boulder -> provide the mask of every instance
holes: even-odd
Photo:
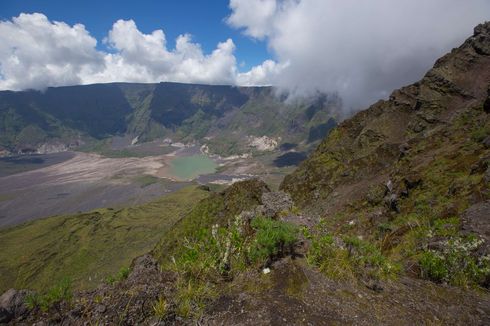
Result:
[[[262,215],[272,218],[279,218],[282,212],[289,212],[293,206],[293,202],[290,196],[286,193],[282,191],[276,192],[267,192],[263,193],[261,198],[262,202],[262,208],[261,206]]]
[[[15,318],[18,318],[28,313],[29,310],[26,304],[26,297],[33,292],[26,290],[20,290],[10,289],[3,293],[0,297],[0,323],[6,323],[10,321]]]
[[[485,241],[482,246],[480,251],[482,255],[490,255],[490,201],[486,201],[471,206],[464,212],[462,216],[461,227],[464,233],[471,234],[475,234]]]

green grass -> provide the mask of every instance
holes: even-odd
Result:
[[[41,294],[37,293],[34,293],[27,296],[26,301],[27,306],[31,309],[38,307],[45,312],[54,307],[56,308],[63,301],[68,302],[72,299],[73,295],[72,290],[72,283],[70,279],[64,278],[57,284],[53,286],[46,291]]]
[[[130,272],[130,268],[126,267],[122,267],[115,275],[111,275],[106,278],[106,282],[111,285],[120,282],[124,280],[129,276]]]
[[[298,231],[297,227],[291,224],[262,217],[255,217],[251,224],[251,233],[244,232],[247,228],[244,221],[238,217],[226,227],[219,227],[215,225],[198,229],[186,239],[183,244],[167,254],[172,257],[171,262],[165,264],[163,268],[173,270],[178,276],[176,285],[177,289],[175,298],[177,314],[183,317],[197,319],[203,311],[207,303],[216,298],[224,290],[223,281],[235,278],[242,272],[264,266],[272,259],[283,253],[285,247],[291,246],[297,241]]]
[[[161,320],[167,315],[168,311],[168,303],[166,299],[162,296],[157,300],[155,302],[152,306],[153,311],[155,316],[160,320]]]
[[[108,276],[116,274],[122,267],[130,265],[132,259],[151,250],[166,231],[192,208],[197,201],[207,196],[208,192],[199,190],[195,187],[187,187],[153,202],[138,206],[118,210],[108,209],[100,209],[92,212],[68,216],[49,217],[6,229],[0,230],[0,286],[0,293],[9,288],[26,288],[41,290],[51,287],[66,277],[72,278],[74,287],[85,289],[94,287],[104,281]]]
[[[251,226],[255,231],[255,238],[249,250],[249,254],[251,262],[264,262],[270,257],[275,256],[281,253],[285,247],[292,246],[297,241],[298,235],[298,228],[291,224],[280,221],[262,217],[258,217],[252,220]]]

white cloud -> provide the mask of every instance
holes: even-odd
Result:
[[[231,15],[226,21],[233,27],[242,28],[246,35],[265,40],[277,59],[277,66],[287,63],[286,67],[273,76],[264,79],[293,93],[313,93],[317,91],[338,92],[349,107],[359,108],[388,95],[393,89],[420,79],[437,58],[459,44],[471,34],[474,26],[490,18],[490,1],[486,0],[341,0],[230,0]]]
[[[103,67],[103,56],[95,50],[97,41],[89,35],[84,26],[80,24],[70,26],[61,22],[50,22],[43,14],[21,14],[10,21],[0,22],[0,70],[2,77],[0,81],[0,89],[12,89],[35,88],[43,87],[47,85],[54,85],[76,84],[84,81],[80,78],[80,74],[86,74]]]
[[[233,13],[227,18],[227,23],[236,28],[243,28],[246,35],[261,39],[268,35],[268,34],[271,29],[271,23],[278,7],[276,0],[248,0],[244,1],[238,0],[230,0],[229,6]]]
[[[243,73],[238,73],[236,80],[237,84],[246,86],[261,85],[273,85],[273,81],[276,80],[283,70],[288,66],[288,62],[279,64],[274,61],[270,60],[266,60],[260,65],[253,67],[250,71]]]
[[[139,31],[133,20],[119,20],[115,22],[104,41],[113,51],[105,52],[96,49],[97,42],[81,24],[70,26],[61,22],[51,22],[44,14],[34,14],[22,14],[9,21],[0,21],[0,89],[8,89],[17,90],[29,88],[40,89],[50,86],[54,86],[118,81],[137,82],[152,82],[169,81],[214,84],[236,84],[238,77],[243,84],[251,84],[250,78],[254,79],[254,84],[261,84],[261,78],[265,80],[265,76],[239,75],[234,54],[235,45],[231,39],[218,44],[215,50],[208,54],[204,53],[199,44],[192,42],[190,35],[185,34],[177,37],[175,49],[168,49],[164,32],[158,29],[147,35]]]

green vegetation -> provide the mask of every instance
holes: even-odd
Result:
[[[297,241],[298,235],[297,227],[291,224],[280,221],[262,217],[257,217],[252,220],[251,226],[255,231],[255,237],[249,250],[250,261],[255,262],[263,262],[272,257],[283,254],[286,251],[285,248],[290,247]],[[292,252],[291,248],[288,252]]]
[[[332,279],[348,281],[353,281],[358,278],[365,277],[375,279],[390,279],[394,278],[400,273],[401,269],[400,265],[386,257],[376,245],[367,241],[364,241],[356,237],[349,236],[345,236],[341,239],[324,232],[319,232],[311,233],[305,229],[304,231],[307,238],[311,239],[311,246],[307,255],[307,261],[311,264],[320,268],[323,273]],[[322,224],[318,225],[321,229]]]
[[[237,278],[241,274],[249,270],[256,270],[265,266],[277,257],[291,252],[291,247],[297,240],[299,230],[293,225],[259,216],[254,217],[250,223],[239,215],[242,211],[250,209],[259,204],[262,192],[268,188],[262,181],[253,179],[234,184],[220,193],[214,193],[199,202],[188,215],[167,232],[153,251],[153,255],[159,259],[163,269],[174,271],[177,275],[175,302],[177,314],[183,317],[198,318],[207,303],[223,293],[229,280]]]
[[[50,288],[42,294],[35,293],[27,296],[26,301],[27,306],[31,309],[38,307],[45,312],[53,308],[59,310],[59,304],[64,301],[65,302],[69,302],[73,297],[71,280],[67,278],[63,278],[59,283],[54,286]]]
[[[166,298],[162,296],[157,300],[156,300],[154,304],[152,306],[154,314],[159,320],[161,320],[166,317],[166,316],[168,312],[168,304],[166,299],[164,299]]]
[[[140,146],[128,147],[121,149],[112,149],[111,146],[112,138],[104,138],[106,139],[92,141],[76,149],[79,151],[90,153],[96,153],[109,158],[123,158],[134,157],[141,158],[151,156],[155,156],[167,154],[173,152],[176,148],[169,146],[151,146],[151,144],[145,144]]]
[[[454,285],[465,286],[482,283],[490,273],[490,257],[483,256],[480,259],[471,253],[478,248],[483,242],[474,237],[456,237],[449,240],[445,243],[443,251],[427,250],[423,252],[420,259],[420,263],[422,270],[422,276],[437,282],[445,282]]]
[[[244,221],[238,217],[227,227],[219,227],[215,225],[208,228],[203,228],[185,238],[183,245],[172,254],[172,262],[163,266],[174,271],[178,274],[176,301],[178,314],[184,317],[190,317],[197,318],[202,312],[207,302],[216,297],[220,291],[219,282],[232,279],[248,269],[253,269],[268,264],[274,258],[292,250],[287,248],[293,245],[297,240],[297,231],[296,227],[285,222],[277,221],[262,217],[257,217],[252,220],[250,233],[246,233],[247,227]]]
[[[86,143],[81,150],[99,153],[109,157],[141,157],[149,154],[132,148],[116,150],[107,145],[112,137],[128,136],[139,137],[140,142],[148,142],[160,138],[171,137],[174,141],[189,142],[195,141],[206,143],[213,152],[225,156],[244,153],[247,149],[247,135],[280,137],[285,141],[299,143],[306,141],[310,144],[320,139],[335,122],[331,117],[331,109],[337,105],[336,99],[323,97],[286,102],[278,98],[270,87],[245,88],[226,86],[215,86],[169,83],[149,84],[106,84],[53,88],[43,92],[30,91],[11,93],[0,92],[0,148],[14,152],[20,149],[33,149],[46,142],[60,142],[66,144]]]
[[[108,208],[70,216],[57,216],[38,220],[10,228],[0,230],[0,281],[0,293],[11,287],[41,290],[46,289],[66,277],[71,277],[75,288],[87,289],[96,286],[105,280],[108,276],[116,274],[124,266],[128,266],[134,258],[151,250],[161,237],[183,216],[192,208],[196,201],[209,195],[209,192],[200,190],[196,187],[187,187],[148,204],[116,210]]]
[[[118,283],[124,280],[129,276],[130,270],[128,267],[122,267],[118,272],[117,274],[109,276],[106,279],[106,283],[110,284],[111,285]]]

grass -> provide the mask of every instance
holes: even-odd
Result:
[[[0,230],[0,292],[12,287],[42,290],[51,287],[66,277],[72,278],[74,288],[87,289],[95,287],[111,275],[116,275],[122,266],[128,266],[134,258],[151,250],[165,232],[194,206],[195,202],[209,195],[209,193],[192,186],[167,195],[153,202],[138,206],[116,210],[108,208],[76,215],[49,217],[6,229]]]
[[[342,240],[336,240],[331,234],[307,234],[311,241],[311,246],[308,251],[307,258],[308,263],[318,267],[330,279],[346,281],[354,281],[360,277],[367,277],[373,279],[392,279],[397,277],[401,271],[401,267],[397,263],[392,261],[382,253],[380,249],[373,243],[350,236],[344,236]]]
[[[297,241],[298,230],[295,226],[288,223],[257,216],[251,223],[253,231],[249,233],[245,232],[247,228],[243,221],[238,217],[226,227],[213,226],[200,229],[173,252],[167,253],[173,257],[172,263],[165,266],[175,271],[178,275],[176,299],[177,314],[183,317],[198,318],[208,302],[212,300],[218,295],[221,283],[225,280],[229,280],[234,278],[244,271],[264,266],[274,258],[285,251],[284,247],[291,246]]]
[[[128,277],[130,273],[130,269],[127,267],[123,267],[116,273],[118,274],[108,276],[106,279],[106,283],[112,285],[116,283],[118,283],[124,280]]]
[[[70,279],[64,278],[57,284],[41,294],[35,293],[27,296],[26,301],[27,306],[31,309],[38,307],[45,312],[52,308],[57,308],[59,304],[63,301],[68,302],[71,300],[73,295],[72,290],[72,284]]]
[[[168,312],[168,304],[166,299],[162,296],[158,298],[152,306],[152,307],[154,314],[159,320],[161,320],[166,317],[166,316]]]

